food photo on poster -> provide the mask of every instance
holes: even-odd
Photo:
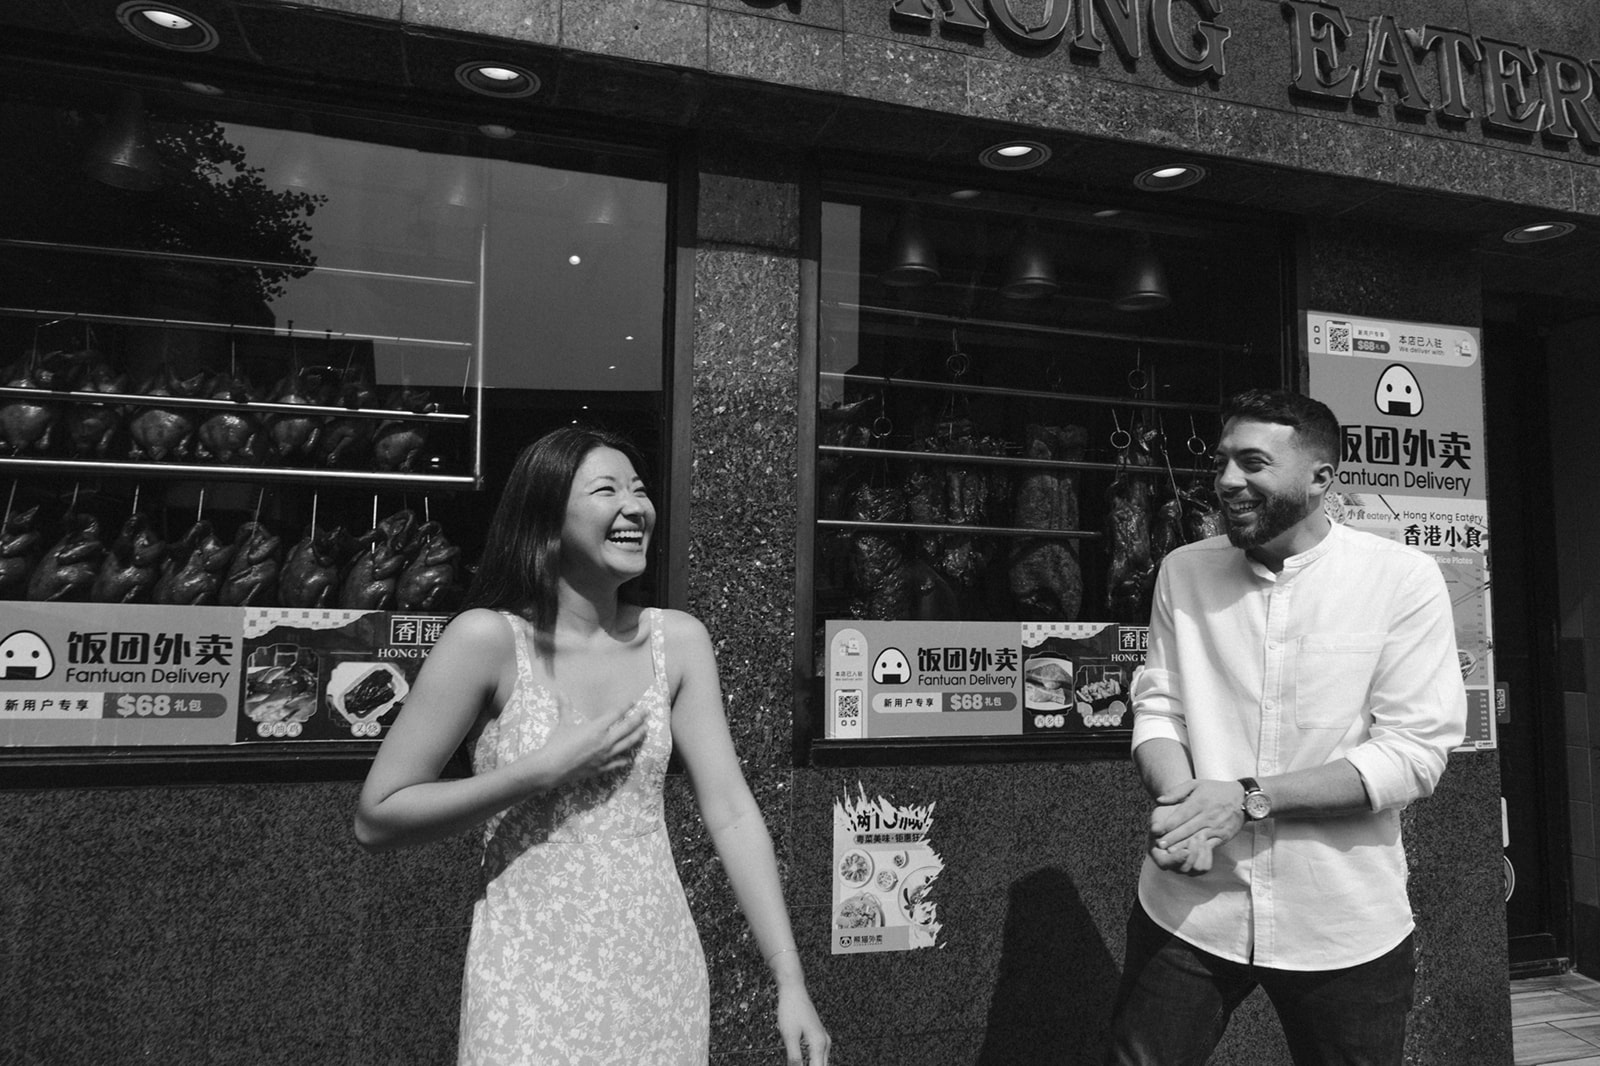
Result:
[[[831,953],[846,954],[915,950],[941,946],[942,929],[933,888],[945,865],[930,843],[935,805],[898,805],[884,795],[870,798],[858,781],[856,794],[836,798],[834,809]]]

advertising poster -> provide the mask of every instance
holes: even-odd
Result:
[[[1101,622],[1061,623],[831,620],[826,623],[827,736],[831,739],[957,736],[1050,736],[1099,734],[1132,730],[1128,692],[1134,670],[1144,662],[1148,628]]]
[[[378,739],[395,719],[424,660],[450,616],[361,611],[251,608],[245,622],[245,658],[243,711],[238,720],[238,741],[310,741]]]
[[[1420,548],[1437,561],[1451,594],[1462,673],[1468,690],[1469,718],[1464,749],[1492,749],[1497,745],[1493,670],[1480,333],[1471,328],[1310,312],[1306,315],[1305,338],[1310,395],[1327,404],[1340,419],[1343,437],[1338,486],[1327,498],[1332,519]]]
[[[7,602],[0,628],[0,746],[59,747],[101,747],[230,744],[233,739],[242,659],[242,609],[222,607],[125,606],[21,602]]]
[[[897,806],[884,797],[869,798],[858,783],[858,796],[837,798],[834,808],[831,953],[836,954],[900,951],[937,947],[941,928],[932,894],[944,864],[929,842],[934,806]]]
[[[373,740],[383,736],[449,616],[364,611],[311,611],[240,607],[49,603],[8,602],[0,628],[0,747],[63,747],[219,746],[265,741]]]

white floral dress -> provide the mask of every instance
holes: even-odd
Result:
[[[654,681],[639,700],[648,715],[647,735],[629,768],[532,798],[496,816],[486,827],[483,857],[484,893],[475,903],[463,985],[459,1051],[461,1066],[554,1064],[577,1066],[705,1066],[709,1056],[709,991],[704,956],[674,863],[664,824],[662,790],[671,745],[670,708],[661,613],[649,608],[640,621],[649,625]],[[499,716],[485,727],[472,750],[475,773],[514,760],[544,744],[558,715],[554,696],[534,681],[530,626],[518,617],[505,615],[513,631],[517,663],[517,688]]]

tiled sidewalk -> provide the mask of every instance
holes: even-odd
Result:
[[[1541,1066],[1558,1063],[1568,1066],[1600,1066],[1600,983],[1575,973],[1551,977],[1529,978],[1510,982],[1515,1066]]]

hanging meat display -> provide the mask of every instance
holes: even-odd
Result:
[[[289,550],[279,578],[279,599],[282,606],[298,608],[330,607],[336,604],[342,565],[352,549],[351,539],[342,529],[336,527],[311,530]]]
[[[38,601],[85,600],[96,577],[105,549],[97,519],[85,512],[69,515],[67,522],[68,530],[39,559],[30,576],[27,591],[28,599]]]
[[[279,414],[271,417],[267,423],[269,451],[280,460],[289,460],[310,455],[314,450],[323,425],[322,416]],[[277,382],[269,395],[270,403],[298,405],[319,405],[323,400],[322,374],[318,368],[304,367],[296,363],[289,372]]]
[[[242,524],[235,535],[229,563],[218,590],[217,603],[230,606],[258,606],[273,603],[276,596],[280,570],[281,539],[256,520]]]
[[[89,594],[91,600],[104,603],[127,603],[148,601],[159,575],[161,562],[167,551],[167,545],[157,534],[148,516],[136,510],[125,521],[102,562]]]
[[[1010,588],[1018,617],[1025,621],[1072,621],[1078,618],[1083,596],[1083,579],[1075,542],[1056,538],[1021,539],[1013,550],[1008,571]],[[1075,530],[1079,528],[1079,504],[1075,472],[1048,468],[1023,475],[1018,486],[1012,524],[1022,528],[1048,530]],[[1081,425],[1057,426],[1030,424],[1025,427],[1027,442],[1025,454],[1030,459],[1050,461],[1082,461],[1088,434]]]
[[[372,530],[356,540],[365,545],[351,562],[342,579],[339,594],[339,607],[346,609],[369,610],[386,610],[392,608],[399,576],[410,560],[410,554],[414,547],[415,514],[407,509],[402,509],[380,521]]]
[[[358,417],[339,417],[328,422],[317,445],[316,453],[319,461],[328,466],[354,466],[369,460],[377,423],[374,419]],[[363,366],[346,367],[339,390],[338,403],[351,411],[373,406],[376,392]]]
[[[1149,446],[1152,433],[1136,425],[1130,446],[1123,449],[1117,471],[1107,492],[1107,538],[1111,546],[1107,577],[1107,607],[1114,620],[1144,625],[1148,619],[1149,593],[1154,582],[1156,567],[1152,557],[1150,529],[1153,491],[1150,474],[1138,471],[1151,465]]]
[[[127,427],[131,443],[129,458],[159,461],[188,459],[197,425],[193,415],[187,409],[170,409],[157,406],[139,407],[130,419]],[[205,373],[199,372],[187,378],[176,378],[169,364],[165,364],[138,389],[139,394],[151,397],[192,397],[199,394],[205,381]]]
[[[233,553],[233,544],[219,539],[210,520],[200,519],[171,548],[152,592],[152,599],[154,603],[192,605],[213,603]]]
[[[988,524],[992,501],[1005,499],[1009,492],[1009,479],[999,468],[978,464],[947,463],[944,467],[944,507],[946,524],[951,526]],[[961,590],[968,592],[976,588],[996,548],[991,538],[947,533],[941,537],[935,566]],[[925,450],[950,454],[997,455],[1004,454],[1005,445],[1002,440],[977,434],[970,419],[962,418],[939,422],[934,436],[924,441]]]
[[[199,425],[195,449],[197,458],[225,463],[253,464],[260,461],[265,450],[265,438],[260,420],[246,409],[239,410],[221,409],[207,416]],[[210,381],[205,393],[211,398],[245,405],[260,399],[257,390],[243,377],[227,372],[219,372]]]
[[[37,504],[21,510],[12,510],[9,505],[4,521],[0,526],[0,599],[21,599],[26,597],[29,579],[42,550],[43,535],[38,527],[41,506]]]
[[[60,404],[38,399],[0,401],[0,442],[14,455],[29,452],[47,452],[51,446],[56,425],[61,413]],[[76,366],[87,354],[56,351],[42,356],[35,349],[21,357],[0,375],[0,385],[11,388],[47,391],[65,388]]]
[[[396,608],[403,611],[435,611],[451,608],[460,591],[455,582],[460,550],[445,537],[440,523],[429,520],[417,528],[413,558],[401,573],[396,586]]]
[[[912,590],[902,539],[899,535],[862,532],[853,536],[850,553],[851,576],[858,598],[852,607],[858,617],[882,619],[902,619],[910,615]],[[870,481],[859,486],[851,498],[848,516],[853,521],[874,522],[902,522],[905,518],[905,503],[903,490],[897,486],[874,484]]]
[[[410,472],[416,470],[428,440],[428,428],[426,424],[404,419],[383,420],[377,427],[372,444],[374,468],[381,471]],[[392,410],[404,410],[416,413],[430,413],[438,407],[431,403],[429,390],[403,387],[392,391],[385,397],[384,406]]]
[[[63,418],[69,453],[75,458],[106,458],[111,454],[113,440],[124,419],[124,409],[116,405],[76,402],[65,406]],[[72,383],[74,391],[107,394],[124,394],[129,390],[127,377],[113,369],[109,362],[94,354]]]

